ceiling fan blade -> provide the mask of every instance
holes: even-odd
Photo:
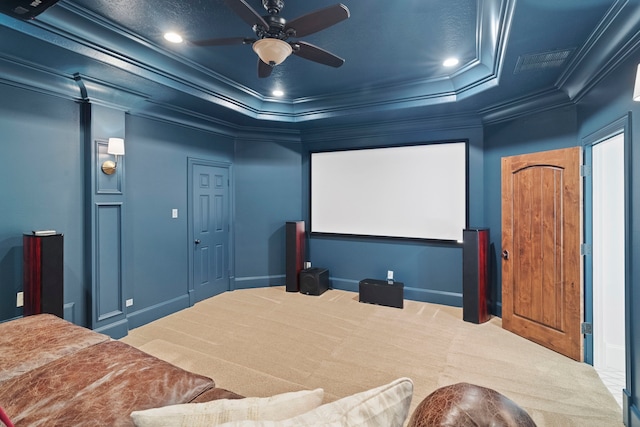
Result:
[[[287,22],[284,30],[295,29],[295,37],[304,37],[308,35],[322,30],[349,18],[350,14],[349,10],[344,4],[337,4],[323,9],[320,9]]]
[[[241,37],[234,37],[230,38],[224,38],[208,39],[196,41],[192,41],[191,43],[198,46],[217,46],[230,45],[251,44],[256,41],[253,39]]]
[[[273,68],[274,67],[270,65],[265,63],[260,59],[258,59],[258,77],[263,78],[268,77],[271,75]]]
[[[345,60],[325,50],[311,44],[304,42],[297,42],[293,43],[293,54],[302,58],[322,64],[338,68],[344,64]]]
[[[251,26],[256,25],[261,26],[266,29],[270,28],[268,24],[261,15],[257,12],[244,0],[225,0],[225,4],[237,14],[244,21]]]

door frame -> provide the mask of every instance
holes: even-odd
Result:
[[[624,174],[625,188],[624,192],[625,206],[624,210],[625,218],[625,292],[625,366],[626,383],[623,392],[623,414],[628,413],[631,391],[632,366],[631,325],[631,286],[630,282],[631,272],[631,149],[631,111],[629,113],[595,132],[582,138],[584,165],[589,169],[592,165],[592,150],[593,146],[621,133],[624,133]],[[593,186],[591,176],[584,176],[584,187],[584,236],[587,247],[592,247],[593,241]],[[585,323],[593,323],[593,257],[591,251],[586,250],[584,264]],[[593,365],[594,344],[592,335],[585,335],[584,358],[586,363]]]
[[[234,232],[235,228],[234,221],[234,190],[233,167],[232,163],[228,162],[197,158],[187,157],[187,239],[188,267],[188,284],[189,306],[193,306],[196,302],[193,268],[194,268],[194,256],[192,248],[193,244],[193,192],[194,188],[193,177],[194,166],[199,165],[217,167],[227,169],[229,178],[229,213],[229,242],[228,246],[229,250],[228,256],[229,264],[229,290],[235,290],[235,260],[234,256],[235,250],[234,241],[235,243]]]

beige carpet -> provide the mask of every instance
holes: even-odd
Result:
[[[357,293],[330,289],[319,297],[285,292],[284,286],[227,292],[199,303],[194,306],[131,331],[123,341],[188,370],[212,377],[217,385],[247,396],[264,396],[301,389],[324,388],[326,402],[407,376],[414,381],[413,410],[421,400],[438,387],[458,382],[468,382],[492,388],[504,394],[525,408],[539,426],[622,426],[621,410],[592,367],[569,359],[502,329],[499,317],[480,325],[464,322],[460,308],[408,301],[402,309],[359,303]]]

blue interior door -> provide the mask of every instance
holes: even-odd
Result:
[[[193,282],[196,302],[229,290],[230,281],[229,272],[229,251],[230,229],[229,206],[229,172],[227,168],[207,165],[194,164],[193,169],[192,184],[192,201],[193,241],[192,245],[193,255]]]

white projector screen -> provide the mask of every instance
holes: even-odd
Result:
[[[419,145],[311,153],[310,197],[311,201],[311,233],[320,233],[458,241],[462,241],[462,232],[467,226],[467,149],[465,141]]]

